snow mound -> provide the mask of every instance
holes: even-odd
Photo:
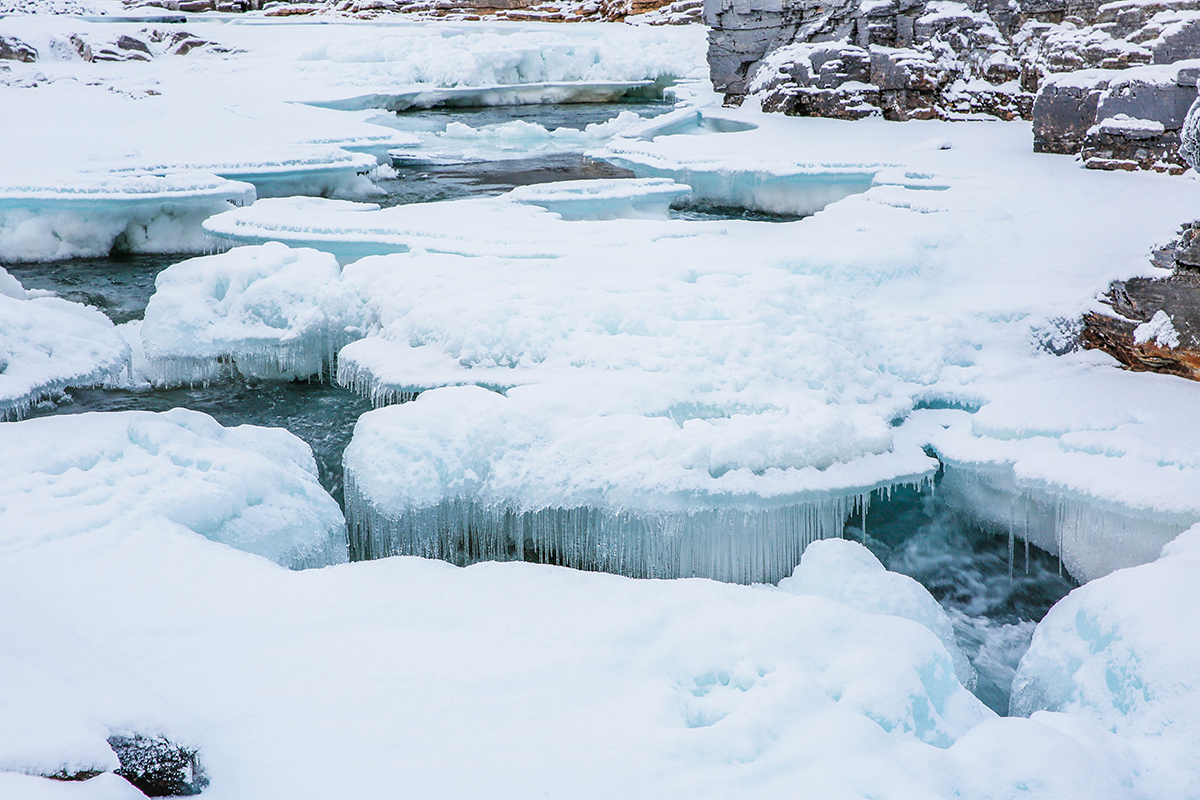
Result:
[[[342,516],[335,502],[320,487],[311,450],[300,440],[284,430],[243,426],[225,429],[205,414],[179,409],[157,414],[146,412],[93,413],[48,417],[0,426],[0,449],[25,456],[0,465],[0,514],[4,521],[0,552],[12,552],[39,542],[55,541],[106,529],[128,536],[197,534],[296,568],[318,566],[346,560]]]
[[[146,376],[156,385],[202,384],[232,371],[245,377],[290,379],[324,375],[332,370],[336,353],[351,338],[342,322],[339,269],[336,260],[328,254],[271,243],[258,246],[240,247],[223,254],[192,259],[167,268],[159,274],[141,326],[141,337],[147,359]]]
[[[129,367],[131,350],[109,320],[100,311],[54,297],[28,297],[18,281],[0,267],[0,420],[20,417],[36,402],[68,387],[95,386],[117,377]]]
[[[798,781],[882,797],[898,782],[927,796],[952,796],[954,776],[970,771],[954,759],[954,743],[994,716],[956,681],[950,656],[936,636],[910,620],[861,612],[824,598],[704,581],[639,581],[530,564],[490,564],[461,569],[421,559],[393,559],[290,573],[238,552],[161,535],[140,538],[136,548],[80,539],[8,553],[0,563],[0,599],[32,623],[22,645],[30,670],[65,680],[74,677],[93,702],[68,707],[76,724],[115,727],[130,716],[201,736],[202,756],[215,790],[222,781],[240,794],[316,798],[339,784],[367,796],[394,784],[396,769],[437,796],[459,796],[480,785],[476,774],[447,769],[441,754],[452,743],[484,771],[490,792],[510,797],[580,780],[586,798],[637,796],[646,788],[664,796],[785,795]],[[59,659],[74,639],[88,665]],[[42,686],[23,682],[31,694],[44,695]]]
[[[823,541],[815,541],[804,550],[803,557],[791,576],[780,581],[779,589],[797,594],[822,596],[840,602],[865,613],[884,614],[900,617],[919,623],[934,633],[952,655],[959,681],[969,688],[975,688],[975,670],[957,645],[951,621],[947,613],[928,591],[912,578],[887,570],[872,553],[860,544],[845,540],[831,539]]]
[[[1031,647],[1021,662],[1013,687],[1013,711],[1024,716],[1043,709],[1085,718],[1130,741],[1151,768],[1148,797],[1188,798],[1200,783],[1200,764],[1195,757],[1200,747],[1200,653],[1193,638],[1183,633],[1192,629],[1200,609],[1200,590],[1195,579],[1200,566],[1200,526],[1192,528],[1167,545],[1158,561],[1112,573],[1075,590],[1055,606],[1037,627]]]

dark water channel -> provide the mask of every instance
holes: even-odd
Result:
[[[888,569],[915,578],[936,598],[950,616],[959,646],[979,673],[975,694],[996,712],[1007,715],[1012,678],[1021,657],[1028,648],[1035,627],[1053,605],[1079,584],[1062,571],[1058,558],[1038,548],[1019,541],[1011,551],[1008,533],[984,530],[954,511],[937,490],[936,485],[919,490],[903,487],[892,490],[888,499],[874,499],[868,509],[863,542]],[[863,529],[861,515],[850,520],[846,535],[854,538]]]
[[[872,503],[865,525],[865,543],[889,569],[912,576],[930,590],[952,617],[959,644],[980,673],[976,694],[997,712],[1007,713],[1009,689],[1017,662],[1027,648],[1035,624],[1074,584],[1060,573],[1057,560],[1040,550],[1018,547],[1015,562],[1010,562],[1008,538],[979,530],[957,516],[928,488],[922,491],[900,490]],[[328,382],[254,382],[231,380],[200,387],[165,390],[72,390],[31,410],[31,416],[135,409],[161,411],[180,406],[208,413],[224,425],[252,424],[285,427],[312,446],[324,487],[344,506],[341,459],[358,416],[370,409],[370,402]],[[461,159],[437,163],[397,160],[394,178],[385,171],[378,184],[387,196],[376,201],[388,206],[502,193],[516,186],[553,181],[631,176],[627,171],[586,158],[582,153],[557,151],[533,156]],[[28,289],[47,290],[100,309],[118,324],[142,318],[158,272],[188,255],[114,255],[108,258],[80,259],[49,264],[3,265]],[[397,115],[394,124],[401,129],[436,133],[455,121],[477,128],[524,119],[550,129],[568,127],[579,130],[631,109],[646,118],[671,110],[669,103],[551,106],[426,111]],[[675,218],[693,220],[726,219],[783,222],[796,218],[725,208],[687,208],[673,211]]]

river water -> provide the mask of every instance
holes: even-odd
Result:
[[[1061,574],[1057,559],[1035,548],[1018,547],[1015,561],[1010,561],[1008,536],[982,531],[955,516],[929,487],[922,491],[901,489],[872,504],[865,525],[865,543],[889,569],[915,577],[935,596],[952,617],[959,643],[980,674],[975,693],[998,713],[1007,713],[1009,688],[1016,665],[1027,647],[1037,620],[1076,584]],[[137,409],[160,411],[180,406],[206,412],[225,425],[252,424],[285,427],[312,446],[324,487],[344,506],[341,459],[357,418],[371,407],[370,402],[338,386],[320,382],[256,382],[229,380],[205,386],[168,390],[71,390],[34,408],[30,416]],[[630,177],[627,171],[587,158],[581,151],[557,147],[540,154],[497,153],[495,158],[472,157],[382,171],[376,182],[385,194],[373,200],[384,206],[498,194],[519,185],[586,178]],[[117,324],[141,318],[154,287],[155,275],[188,255],[113,255],[107,258],[79,259],[51,264],[3,265],[28,289],[46,290],[101,309]],[[430,137],[458,122],[479,130],[519,120],[544,127],[580,130],[629,110],[647,118],[671,109],[667,104],[536,106],[420,112],[396,116],[389,124]],[[673,212],[678,219],[742,219],[783,222],[795,219],[732,208],[687,208]],[[862,523],[852,519],[851,531]]]

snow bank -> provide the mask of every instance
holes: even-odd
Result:
[[[351,338],[343,322],[344,314],[337,294],[341,274],[333,256],[310,250],[293,250],[275,242],[255,247],[240,247],[220,255],[192,259],[169,267],[159,274],[140,329],[147,361],[146,376],[156,385],[196,384],[213,380],[232,371],[243,376],[273,379],[307,378],[331,372],[337,351]]]
[[[25,454],[0,466],[0,508],[6,533],[0,547],[7,552],[110,528],[126,535],[173,535],[187,531],[295,567],[318,566],[345,560],[344,530],[337,504],[320,488],[311,450],[287,431],[249,426],[225,429],[205,414],[177,409],[160,414],[145,412],[94,413],[50,417],[0,425],[0,443],[5,452]]]
[[[8,547],[0,564],[0,597],[9,610],[0,629],[21,628],[15,644],[28,668],[17,685],[37,701],[53,701],[50,687],[24,678],[25,674],[73,684],[90,701],[63,705],[80,728],[156,727],[199,747],[214,794],[241,799],[277,792],[302,800],[340,790],[363,796],[387,790],[400,770],[408,784],[434,796],[459,796],[480,791],[507,798],[571,785],[585,798],[655,794],[671,797],[789,796],[799,782],[848,793],[888,796],[898,785],[933,796],[952,794],[954,765],[953,744],[993,716],[955,680],[951,657],[936,636],[912,620],[858,611],[827,598],[702,581],[639,581],[528,564],[480,565],[463,570],[420,559],[391,559],[292,573],[169,527],[142,531],[131,521],[53,541],[6,525]],[[32,793],[35,779],[0,775],[1,785]],[[56,764],[64,756],[46,743],[38,763]],[[473,765],[471,770],[446,769],[448,751]]]
[[[1014,681],[1013,710],[1025,715],[1044,709],[1079,716],[1130,741],[1151,769],[1149,797],[1180,798],[1191,796],[1200,781],[1200,763],[1195,756],[1200,748],[1200,654],[1192,637],[1187,635],[1200,611],[1196,575],[1200,565],[1200,527],[1193,527],[1165,547],[1158,561],[1116,572],[1081,587],[1059,602],[1039,625]]]
[[[0,267],[0,420],[20,417],[36,402],[68,387],[95,386],[117,377],[129,367],[131,350],[109,320],[100,311],[54,297],[28,296],[17,280]]]

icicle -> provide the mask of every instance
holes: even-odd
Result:
[[[398,515],[385,514],[361,496],[352,470],[345,470],[346,510],[352,560],[362,560],[394,555],[416,555],[464,565],[483,560],[531,560],[640,577],[706,577],[738,583],[775,582],[790,574],[806,547],[814,540],[841,536],[847,520],[858,506],[865,514],[869,501],[868,494],[844,496],[764,510],[710,509],[688,512],[643,512],[582,507],[527,510],[488,505],[460,498],[447,499],[432,507],[410,509]]]

